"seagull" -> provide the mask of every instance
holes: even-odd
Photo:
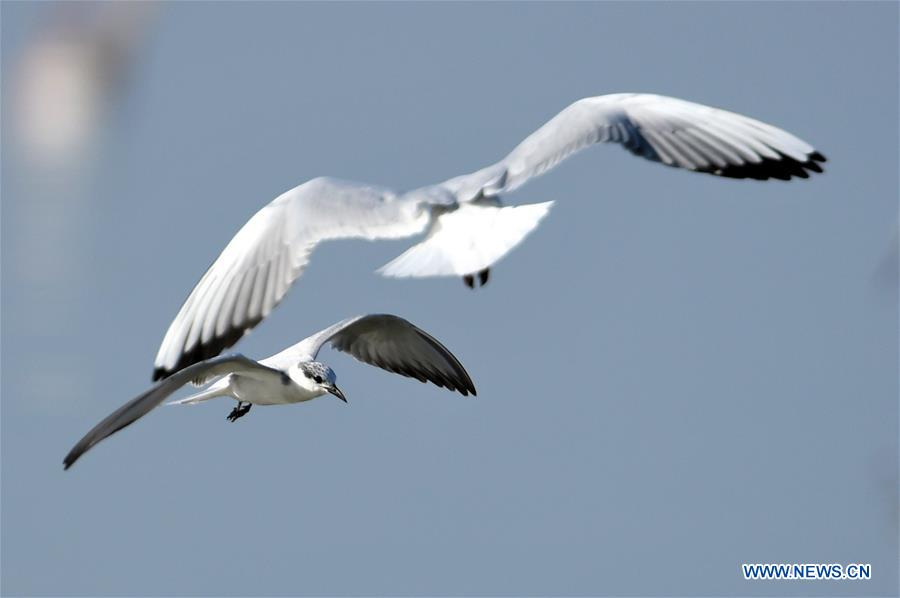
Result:
[[[169,403],[176,405],[193,404],[219,397],[230,397],[239,402],[226,419],[233,422],[247,414],[252,405],[277,405],[305,402],[328,393],[347,403],[346,395],[336,386],[336,374],[330,366],[315,359],[326,342],[337,350],[348,353],[358,360],[394,373],[431,383],[466,396],[477,394],[473,382],[457,358],[435,338],[403,318],[387,314],[372,314],[346,319],[320,331],[278,353],[260,361],[255,361],[239,354],[212,358],[196,363],[157,383],[147,391],[123,405],[91,429],[71,450],[63,460],[64,469],[71,467],[83,454],[97,443],[142,417],[187,383],[208,388],[187,398]]]
[[[155,360],[153,380],[162,379],[187,366],[220,354],[263,320],[282,299],[305,267],[315,246],[322,241],[345,238],[396,239],[425,233],[424,239],[378,270],[388,277],[460,276],[470,288],[488,281],[490,268],[523,240],[547,214],[553,202],[505,207],[500,198],[579,151],[598,142],[616,142],[635,155],[669,166],[728,178],[777,179],[808,178],[810,172],[820,173],[825,157],[808,143],[783,130],[743,115],[671,97],[639,93],[620,93],[581,99],[571,104],[520,143],[501,161],[472,173],[401,194],[382,187],[324,177],[313,179],[286,192],[261,209],[240,229],[191,292],[167,330]]]

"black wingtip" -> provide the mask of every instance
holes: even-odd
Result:
[[[463,281],[466,286],[471,289],[475,289],[475,279],[473,275],[467,275],[463,276]]]
[[[794,178],[808,179],[811,173],[821,173],[825,171],[819,164],[826,162],[825,156],[816,150],[807,155],[805,161],[797,160],[778,151],[778,158],[764,158],[757,163],[748,162],[738,165],[729,165],[721,169],[714,167],[701,171],[729,178],[742,179],[751,179],[763,181],[771,179],[776,179],[788,182]]]
[[[71,450],[66,456],[63,461],[64,471],[68,470],[78,459],[81,455],[84,452],[77,449],[79,448],[77,447]]]
[[[452,352],[431,335],[417,327],[413,326],[417,334],[428,343],[440,354],[447,358],[452,365],[452,372],[442,372],[437,369],[429,369],[425,377],[434,384],[459,393],[466,397],[470,391],[474,396],[476,394],[474,384],[464,367]],[[415,377],[423,381],[421,377],[414,374],[409,377]]]
[[[231,347],[264,318],[260,316],[249,320],[240,327],[228,329],[221,335],[215,337],[203,343],[198,342],[189,350],[183,351],[173,368],[155,367],[151,378],[153,382],[167,378],[179,371],[194,364],[217,356],[223,351]]]

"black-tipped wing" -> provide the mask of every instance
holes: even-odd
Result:
[[[344,320],[261,362],[271,367],[284,368],[303,360],[314,359],[321,347],[330,342],[335,349],[349,354],[361,361],[388,371],[434,384],[465,395],[477,395],[474,384],[458,359],[435,338],[406,320],[397,316],[386,314],[374,314]]]
[[[69,452],[64,459],[64,468],[68,469],[79,457],[97,443],[134,422],[149,412],[184,385],[195,379],[208,379],[236,372],[271,372],[280,376],[280,372],[262,365],[241,355],[234,355],[216,358],[194,364],[159,382],[142,394],[123,405],[91,429]]]
[[[810,172],[821,173],[825,157],[808,143],[783,130],[763,122],[732,112],[667,96],[636,93],[619,93],[581,99],[567,107],[524,140],[500,162],[471,174],[460,176],[441,184],[463,201],[508,192],[549,170],[571,155],[593,144],[603,142],[618,143],[634,154],[669,166],[731,178],[775,179],[808,178]]]

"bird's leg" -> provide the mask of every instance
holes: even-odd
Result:
[[[482,287],[489,281],[490,268],[486,268],[479,272],[478,274],[479,282]]]
[[[231,412],[227,417],[229,421],[233,422],[247,414],[252,406],[252,403],[248,403],[244,407],[242,401],[238,401],[238,404]]]
[[[490,268],[486,268],[474,274],[470,274],[463,276],[463,282],[471,289],[475,288],[476,275],[480,286],[484,286],[489,280]]]

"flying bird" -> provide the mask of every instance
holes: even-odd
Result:
[[[431,383],[466,396],[477,394],[474,384],[457,358],[435,338],[406,320],[394,315],[376,314],[350,318],[333,325],[266,359],[255,361],[240,354],[213,358],[196,363],[157,383],[147,391],[123,405],[90,430],[68,453],[63,462],[66,470],[95,444],[134,422],[156,407],[184,385],[209,386],[196,394],[170,404],[192,404],[220,397],[229,397],[239,402],[227,417],[232,422],[245,415],[253,404],[276,405],[304,402],[329,393],[346,403],[346,397],[336,384],[336,374],[330,366],[315,359],[326,342],[337,350],[348,353],[358,360],[394,373]]]
[[[153,379],[158,380],[192,364],[214,356],[231,346],[269,314],[301,273],[317,243],[343,238],[394,239],[425,233],[425,238],[379,270],[384,276],[401,277],[461,276],[469,287],[488,282],[489,268],[520,243],[544,218],[553,202],[505,207],[498,196],[514,190],[576,152],[598,142],[617,142],[635,155],[670,166],[729,178],[776,179],[808,178],[810,172],[820,173],[825,157],[806,142],[785,131],[746,116],[670,97],[633,92],[585,98],[574,102],[525,139],[501,161],[473,173],[401,194],[386,188],[328,178],[316,178],[287,191],[256,213],[238,232],[193,289],[169,327],[155,359]]]

